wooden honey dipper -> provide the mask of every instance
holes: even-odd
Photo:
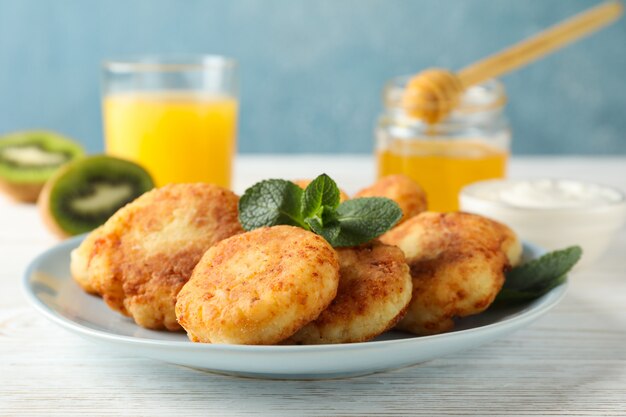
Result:
[[[434,68],[426,70],[411,78],[406,87],[402,100],[402,105],[409,114],[430,124],[434,124],[446,117],[457,105],[464,90],[471,86],[512,71],[557,50],[574,41],[597,30],[619,18],[624,10],[620,1],[608,1],[555,25],[532,37],[484,59],[470,65],[455,73],[444,69]]]

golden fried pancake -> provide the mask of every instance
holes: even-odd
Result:
[[[190,277],[193,269],[206,250],[221,240],[243,231],[238,221],[238,197],[232,192],[211,184],[198,183],[194,184],[171,184],[144,194],[118,211],[101,227],[88,236],[82,244],[72,254],[71,269],[75,278],[84,289],[102,295],[106,303],[112,308],[131,317],[141,326],[154,329],[180,330],[174,310],[176,296],[181,287]]]
[[[275,344],[290,336],[307,323],[315,319],[332,301],[336,294],[339,280],[339,266],[336,252],[322,237],[296,227],[288,226],[276,226],[255,230],[226,239],[207,251],[195,269],[191,278],[177,296],[176,313],[179,323],[184,327],[192,341],[208,343],[249,344]]]
[[[292,182],[300,187],[300,188],[304,189],[313,181],[310,179],[298,179],[300,180],[296,180],[292,181]],[[340,202],[343,202],[349,199],[349,198],[348,194],[344,191],[340,189]]]
[[[454,325],[453,319],[482,312],[491,304],[503,285],[505,271],[520,260],[521,245],[514,233],[506,226],[481,216],[461,212],[445,213],[425,212],[414,217],[384,235],[381,239],[384,243],[398,246],[405,253],[413,281],[413,295],[407,313],[397,328],[421,335],[440,333],[452,329]]]
[[[358,247],[338,249],[340,268],[339,288],[336,297],[327,309],[323,311],[317,319],[305,326],[288,339],[287,343],[308,344],[343,343],[361,342],[370,340],[391,328],[401,319],[411,299],[412,289],[411,277],[402,251],[398,248],[374,241]]]
[[[79,247],[71,252],[71,257],[70,268],[71,274],[74,279],[85,292],[96,295],[101,295],[98,289],[92,281],[89,271],[89,262],[91,254],[94,249],[94,244],[103,236],[103,226],[101,226],[89,233]]]
[[[427,201],[425,192],[418,184],[405,175],[390,175],[380,179],[371,186],[360,191],[356,194],[354,198],[367,197],[385,197],[395,201],[399,205],[403,212],[403,216],[398,224],[426,210],[427,208]]]

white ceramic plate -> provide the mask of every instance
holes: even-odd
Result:
[[[398,332],[388,332],[374,341],[350,344],[303,346],[256,346],[190,343],[184,333],[175,333],[148,330],[137,326],[133,321],[110,310],[100,298],[86,294],[72,280],[69,270],[70,251],[79,245],[82,236],[64,242],[40,255],[28,266],[23,283],[26,296],[38,310],[55,323],[90,340],[130,353],[172,363],[215,372],[257,377],[289,379],[308,379],[348,377],[404,367],[475,347],[506,335],[531,323],[555,306],[564,295],[567,286],[562,285],[533,301],[516,307],[489,310],[479,315],[459,320],[453,332],[433,336],[417,337]],[[535,258],[542,250],[525,244],[525,257]]]

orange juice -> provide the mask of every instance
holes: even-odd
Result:
[[[200,93],[172,91],[160,92],[130,92],[109,94],[103,98],[103,110],[106,150],[108,154],[132,160],[144,166],[152,175],[158,186],[174,182],[209,182],[225,187],[231,187],[231,166],[235,150],[237,107],[237,100],[231,97],[204,95]]]
[[[458,210],[458,195],[462,187],[476,181],[493,178],[501,178],[505,176],[508,153],[502,150],[487,145],[478,141],[466,140],[451,140],[441,141],[424,139],[407,141],[397,140],[393,141],[388,148],[377,152],[379,176],[395,174],[404,174],[412,178],[424,188],[427,194],[429,211],[451,211]]]

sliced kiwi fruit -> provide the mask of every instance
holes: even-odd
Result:
[[[102,224],[120,208],[154,187],[154,183],[150,175],[144,168],[130,161],[103,155],[97,155],[78,159],[61,167],[45,185],[39,198],[38,204],[45,223],[56,234],[62,238],[91,231]]]
[[[68,138],[53,132],[45,131],[25,131],[8,134],[0,137],[0,188],[16,200],[26,202],[35,202],[44,184],[62,165],[83,155],[84,151],[80,145]]]

